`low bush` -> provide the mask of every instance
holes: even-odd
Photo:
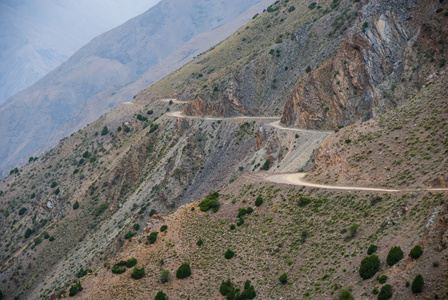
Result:
[[[364,279],[368,279],[372,277],[378,272],[380,264],[380,261],[377,255],[372,255],[364,258],[361,262],[361,263],[359,271],[360,276]]]
[[[156,214],[157,214],[157,211],[155,209],[151,209],[149,215],[151,217]]]
[[[69,295],[70,297],[75,296],[78,292],[83,290],[83,288],[80,281],[78,281],[78,282],[72,285],[69,291]]]
[[[135,258],[129,258],[126,262],[126,266],[127,268],[131,268],[135,266],[137,263],[137,259]]]
[[[213,209],[213,212],[217,212],[219,208],[220,205],[219,200],[219,193],[217,192],[212,192],[204,199],[203,199],[199,205],[200,210],[204,212],[206,212],[210,209]]]
[[[143,278],[145,275],[145,271],[144,267],[138,268],[139,267],[135,267],[132,272],[131,275],[132,278],[137,280]]]
[[[238,225],[236,226],[242,226],[240,225],[244,224],[244,218],[240,217],[242,218],[239,218],[236,224]]]
[[[77,277],[80,278],[81,278],[87,275],[88,271],[89,270],[84,270],[82,267],[78,273],[77,272]]]
[[[236,228],[235,224],[231,224],[230,227],[231,230],[234,230]]]
[[[79,208],[79,203],[77,200],[73,205],[73,209],[75,210]]]
[[[262,205],[263,204],[263,200],[261,195],[259,195],[256,199],[255,204],[257,207]]]
[[[280,275],[279,279],[280,283],[285,284],[287,283],[287,275],[286,273],[282,273],[284,274]]]
[[[124,237],[124,238],[128,240],[132,239],[133,236],[134,238],[134,233],[132,232],[127,232]]]
[[[424,280],[422,275],[420,274],[418,274],[414,279],[412,283],[411,288],[412,292],[416,294],[422,292],[424,284]]]
[[[25,232],[24,237],[27,238],[33,234],[34,232],[34,230],[30,228],[27,228]]]
[[[237,217],[239,218],[244,216],[244,214],[245,216],[247,212],[246,209],[242,208],[241,209],[240,207],[239,212]]]
[[[151,232],[150,235],[147,236],[147,238],[150,244],[154,244],[155,243],[157,238],[158,232]]]
[[[387,281],[388,277],[389,276],[383,275],[381,275],[378,279],[380,284],[383,284]]]
[[[227,259],[230,259],[234,257],[235,253],[230,249],[226,249],[228,250],[224,253],[224,257]]]
[[[163,225],[162,227],[161,225],[160,231],[163,232],[167,230],[168,226],[167,225]]]
[[[220,286],[220,291],[221,295],[226,296],[226,299],[237,299],[242,300],[249,299],[253,299],[256,297],[256,293],[253,285],[251,285],[251,281],[249,279],[245,282],[243,291],[240,294],[240,289],[235,287],[235,284],[230,281],[230,279],[226,280],[228,281],[222,281],[221,285]]]
[[[189,263],[185,262],[178,268],[178,269],[176,272],[176,277],[180,279],[183,279],[189,277],[191,274],[191,269]]]
[[[395,265],[397,263],[402,259],[404,255],[402,250],[401,247],[397,246],[395,246],[391,248],[387,256],[387,260],[386,260],[388,265],[391,266]]]
[[[354,298],[350,291],[348,289],[344,288],[345,289],[342,289],[341,293],[338,298],[338,300],[354,300]]]
[[[391,298],[392,298],[392,286],[388,284],[382,287],[379,294],[378,295],[378,300],[387,300]]]
[[[140,229],[140,225],[137,223],[136,222],[133,226],[134,230],[138,231]]]
[[[201,239],[199,239],[196,244],[198,245],[196,246],[201,246],[203,244],[203,240]]]
[[[24,207],[20,209],[18,213],[19,216],[22,216],[24,213],[25,215],[25,213],[27,210],[28,209]]]
[[[372,244],[373,245],[370,245],[367,251],[367,254],[370,255],[371,255],[376,252],[378,248],[377,246]]]
[[[161,274],[161,283],[165,283],[169,281],[169,271],[167,270],[163,270]]]
[[[411,249],[410,254],[409,254],[411,258],[416,259],[418,259],[423,253],[423,251],[420,245],[416,245],[415,247]]]
[[[112,273],[117,274],[121,274],[125,272],[126,270],[126,261],[123,260],[113,265],[112,269]]]
[[[253,212],[253,208],[252,207],[248,207],[246,210],[247,215],[248,214],[251,214]]]
[[[166,294],[162,291],[159,291],[155,297],[155,300],[167,300],[168,298]]]

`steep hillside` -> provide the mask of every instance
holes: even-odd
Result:
[[[336,299],[343,293],[352,293],[355,299],[377,299],[379,290],[391,287],[394,299],[446,298],[447,199],[446,164],[447,74],[443,66],[421,59],[423,82],[411,88],[414,80],[404,81],[392,103],[379,105],[366,121],[349,113],[310,124],[313,128],[332,128],[331,132],[319,129],[311,130],[281,124],[288,112],[306,114],[305,98],[293,96],[301,89],[324,93],[325,86],[301,85],[300,80],[323,80],[321,71],[347,54],[346,43],[365,21],[359,14],[368,6],[374,14],[389,10],[397,24],[412,16],[415,28],[424,28],[428,19],[439,23],[441,35],[445,27],[438,18],[446,15],[431,8],[441,5],[439,1],[405,2],[359,1],[321,1],[313,5],[303,1],[283,0],[274,4],[222,43],[138,94],[134,102],[123,103],[96,121],[61,141],[57,147],[35,158],[0,181],[0,261],[0,289],[8,298],[45,299],[73,293],[78,281],[85,288],[73,297],[84,299],[153,299],[160,290],[172,299],[220,299],[221,281],[229,279],[242,290],[247,279],[247,293],[259,299]],[[319,187],[305,187],[302,183],[271,180],[273,176],[297,176],[300,169],[310,173],[306,179],[321,183]],[[369,275],[359,271],[361,262],[374,247],[379,260]],[[415,42],[431,53],[434,39],[416,30],[411,43]],[[177,270],[183,262],[190,262],[192,276],[177,280]],[[411,284],[418,273],[424,278],[422,293],[416,293]],[[404,256],[394,255],[398,263],[392,263],[388,253],[395,246],[401,247]],[[115,264],[134,256],[138,263],[128,268]],[[416,244],[424,250],[420,258],[407,256]],[[140,279],[130,278],[134,268],[146,268]],[[366,77],[359,65],[350,65],[353,74],[359,71],[359,80]],[[286,77],[272,86],[274,72],[280,71]],[[292,67],[274,67],[278,60],[291,61]],[[371,65],[376,75],[390,64]],[[333,123],[338,117],[348,126],[335,129]],[[408,65],[417,65],[421,56],[410,56]],[[365,92],[373,87],[366,80],[359,83]],[[327,31],[336,20],[341,25],[331,34]],[[205,197],[212,209],[206,212],[201,200]],[[251,36],[253,51],[242,46]],[[440,190],[417,190],[421,187],[446,187]],[[353,92],[349,89],[344,99],[351,103]],[[283,36],[275,43],[282,31],[298,33]],[[291,111],[288,107],[295,101],[300,104]],[[400,46],[401,37],[391,34]],[[362,59],[353,52],[352,60]],[[432,68],[442,71],[430,75]],[[344,191],[330,185],[345,186]]]
[[[242,14],[258,3],[268,4],[269,0],[229,1],[196,1],[164,0],[143,14],[96,38],[77,52],[65,63],[24,91],[12,97],[0,107],[0,169],[3,175],[18,164],[23,164],[31,156],[39,154],[55,145],[59,139],[91,122],[118,104],[130,100],[121,97],[110,102],[108,97],[97,99],[93,111],[84,110],[88,100],[109,89],[109,97],[122,87],[136,80],[195,36],[203,34],[240,18],[240,22],[226,28],[227,32],[209,36],[209,41],[190,47],[184,57],[178,57],[178,63],[182,63],[210,47],[229,35],[251,17]],[[83,115],[91,114],[89,119],[80,118],[67,127],[63,126],[78,114]],[[140,87],[127,93],[131,97],[139,91]],[[157,74],[163,76],[173,69],[164,69],[165,73]],[[57,136],[50,139],[57,130]],[[175,64],[171,68],[180,66]]]
[[[448,188],[448,93],[447,89],[448,77],[446,69],[439,74],[432,74],[420,93],[400,106],[386,113],[379,118],[347,127],[340,130],[325,141],[316,157],[313,173],[309,176],[310,180],[321,183],[353,184],[365,186],[382,186],[400,188],[421,187]]]

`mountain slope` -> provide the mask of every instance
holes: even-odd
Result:
[[[24,91],[9,99],[9,101],[0,107],[0,137],[3,142],[0,148],[0,168],[5,176],[6,171],[19,162],[23,163],[28,157],[42,152],[55,144],[48,145],[47,141],[54,132],[60,129],[83,108],[88,99],[112,87],[120,87],[141,77],[144,73],[194,36],[211,30],[232,21],[261,0],[239,1],[194,1],[165,0],[138,17],[131,20],[117,28],[98,37],[78,51],[65,63]],[[118,102],[104,104],[102,110],[95,112],[95,118],[105,113],[104,106],[109,109]],[[205,43],[197,49],[192,49],[195,54],[206,50],[209,45]],[[67,128],[59,136],[69,134],[74,128]],[[121,103],[130,99],[120,99]],[[221,33],[217,38],[223,38]],[[83,125],[75,124],[78,128]],[[212,43],[218,43],[217,39]],[[33,111],[32,115],[27,113]]]
[[[26,88],[68,59],[73,53],[96,36],[109,30],[123,23],[133,17],[145,11],[158,2],[157,0],[148,1],[144,0],[132,1],[132,2],[116,0],[105,3],[101,1],[39,1],[11,1],[7,0],[0,3],[0,45],[2,45],[0,52],[0,104],[6,101],[9,97]]]

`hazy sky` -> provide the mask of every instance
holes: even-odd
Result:
[[[0,0],[0,104],[17,92],[27,87],[62,63],[81,47],[97,36],[111,29],[144,12],[161,0]]]

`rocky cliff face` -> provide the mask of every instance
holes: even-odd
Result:
[[[358,121],[365,121],[398,105],[418,91],[424,83],[424,79],[433,72],[437,71],[447,58],[447,54],[440,45],[446,43],[447,30],[446,16],[435,12],[442,5],[435,1],[385,1],[373,0],[362,4],[358,10],[359,17],[332,58],[300,79],[291,93],[283,111],[282,123],[288,126],[295,126],[303,128],[321,128],[332,129],[338,126],[352,124]]]

